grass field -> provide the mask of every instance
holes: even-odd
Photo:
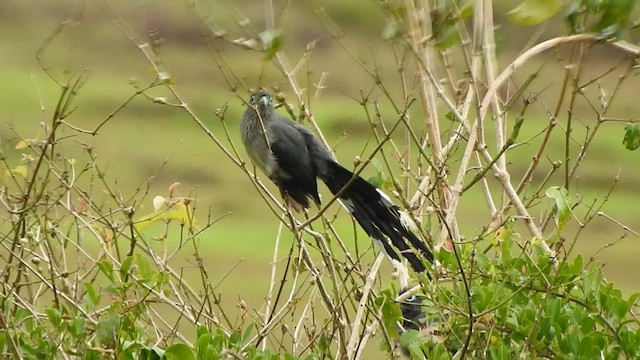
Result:
[[[221,122],[213,113],[228,103],[225,123],[229,128],[233,144],[240,149],[237,127],[243,105],[229,90],[200,37],[197,22],[182,2],[159,1],[144,6],[143,2],[121,1],[111,4],[112,16],[97,4],[81,2],[45,2],[11,0],[0,3],[0,78],[1,129],[0,148],[16,164],[20,155],[14,148],[20,136],[27,138],[42,136],[39,124],[51,115],[58,93],[56,86],[42,70],[36,58],[37,51],[62,20],[77,17],[51,43],[42,59],[51,72],[62,79],[65,73],[86,69],[89,76],[77,99],[77,110],[69,120],[76,126],[90,130],[100,123],[135,91],[130,84],[131,78],[143,86],[156,76],[139,51],[118,29],[111,20],[115,15],[143,36],[147,29],[157,29],[164,40],[161,52],[164,69],[171,75],[181,94],[211,130],[228,145]],[[277,231],[277,220],[268,210],[249,181],[184,112],[138,97],[108,122],[95,137],[66,130],[74,139],[67,142],[68,152],[82,158],[81,143],[90,144],[98,155],[98,162],[107,169],[108,180],[125,195],[134,193],[136,186],[152,176],[150,195],[165,195],[169,186],[176,180],[183,195],[193,192],[197,197],[201,216],[224,217],[200,237],[200,244],[206,251],[205,263],[215,278],[221,278],[232,266],[241,261],[220,286],[227,306],[234,312],[236,299],[242,298],[253,308],[259,308],[267,287],[274,241]],[[311,108],[342,163],[351,164],[354,155],[372,150],[364,145],[371,135],[361,107],[351,98],[373,87],[372,81],[327,33],[309,8],[295,4],[283,21],[291,36],[286,38],[285,50],[292,60],[303,54],[305,42],[320,39],[309,63],[309,82],[317,81],[323,72],[328,72],[325,92]],[[619,174],[616,190],[603,211],[635,230],[640,231],[640,190],[639,153],[626,151],[621,145],[624,122],[611,122],[604,125],[579,174],[578,187],[570,190],[573,196],[583,196],[586,203],[602,198]],[[360,1],[374,16],[356,16],[364,9],[338,0],[329,2],[327,10],[336,17],[356,49],[369,61],[374,52],[384,75],[392,80],[395,69],[388,54],[380,56],[386,49],[379,37],[382,27],[373,2]],[[640,272],[638,236],[629,236],[599,255],[607,278],[629,292],[640,290],[635,274]],[[542,91],[544,100],[534,106],[537,115],[526,119],[521,139],[533,136],[547,125],[543,106],[551,107],[563,67],[552,59],[541,59],[537,64],[517,74],[521,81],[540,64],[545,64],[531,91]],[[263,71],[262,85],[282,84],[283,92],[291,97],[284,79],[271,65],[262,66],[262,55],[219,44],[226,59],[250,86],[256,86]],[[578,241],[578,252],[588,257],[623,234],[623,229],[604,219],[598,219]],[[463,198],[459,214],[463,233],[469,238],[490,221],[480,193],[471,192]],[[637,90],[640,80],[635,76],[628,79],[611,112],[621,119],[634,118],[638,110]],[[512,152],[509,159],[514,174],[523,174],[535,147],[536,139]],[[549,162],[562,158],[564,149],[562,133],[554,135],[549,160],[535,177],[539,181],[550,167]],[[603,72],[617,62],[614,55],[596,54],[589,61],[588,72]],[[595,123],[584,103],[578,115],[574,138],[583,139],[586,127]],[[528,34],[521,34],[522,39],[504,39],[502,65],[521,49],[514,44],[526,42]],[[249,14],[255,28],[261,28],[260,8],[245,0],[235,5]],[[343,214],[337,225],[346,232],[351,228],[351,221]],[[190,266],[189,252],[185,252],[182,260],[173,266]],[[165,89],[152,89],[154,96],[169,96]],[[601,81],[609,91],[615,75]],[[599,89],[594,85],[587,90],[595,99]],[[280,251],[287,251],[290,244],[284,243]],[[369,244],[362,241],[360,248],[368,248]],[[151,196],[147,205],[151,212]],[[552,185],[559,185],[559,176]]]

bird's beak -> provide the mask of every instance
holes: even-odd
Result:
[[[267,96],[265,96],[261,97],[258,101],[258,103],[263,104],[261,105],[267,106],[268,104],[268,100]]]

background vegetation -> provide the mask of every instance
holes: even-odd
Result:
[[[15,220],[8,211],[3,231],[3,278],[12,290],[30,283],[26,277],[16,275],[16,240],[38,238],[33,229],[64,228],[62,243],[77,240],[91,227],[96,237],[77,243],[75,254],[65,256],[66,270],[57,274],[88,274],[75,284],[96,278],[96,289],[76,289],[78,307],[88,312],[108,306],[110,298],[123,300],[104,314],[122,313],[131,304],[124,300],[132,285],[146,287],[159,304],[168,298],[186,299],[199,293],[210,313],[227,318],[207,319],[210,330],[198,329],[199,340],[208,330],[215,345],[246,357],[244,344],[258,334],[247,324],[259,323],[272,279],[273,246],[280,237],[276,260],[285,261],[296,237],[282,228],[248,175],[229,158],[193,120],[165,85],[174,83],[181,99],[228,149],[239,145],[237,127],[249,86],[277,87],[298,115],[296,94],[282,72],[267,58],[277,52],[288,55],[290,69],[303,57],[297,76],[300,86],[308,89],[306,105],[339,160],[349,166],[357,155],[366,160],[378,142],[370,119],[392,125],[398,117],[378,81],[395,94],[401,94],[395,45],[389,43],[403,28],[394,25],[387,1],[333,1],[273,3],[279,32],[265,32],[265,3],[252,1],[61,2],[5,1],[0,4],[0,101],[3,105],[1,139],[6,186],[23,192],[34,182],[34,194],[48,194],[48,198],[7,197],[26,210],[44,206],[23,219],[24,236],[17,236]],[[637,290],[639,217],[634,205],[640,200],[637,154],[624,148],[625,124],[636,121],[638,80],[619,49],[598,45],[585,51],[577,64],[573,47],[559,47],[536,58],[514,73],[508,87],[500,89],[502,100],[515,98],[514,114],[528,107],[518,139],[532,139],[509,151],[508,164],[514,180],[525,174],[562,91],[568,67],[579,65],[584,95],[573,105],[572,161],[596,123],[600,127],[570,187],[570,199],[578,218],[595,214],[585,232],[572,217],[562,235],[572,245],[554,248],[569,258],[553,271],[542,253],[530,260],[551,276],[566,267],[570,278],[586,268],[593,287],[600,287],[599,266],[606,280],[625,292],[611,297],[624,299]],[[89,351],[78,347],[94,335],[96,356],[111,355],[110,325],[132,333],[142,331],[139,325],[93,318],[94,324],[64,323],[72,311],[45,304],[65,302],[35,290],[31,314],[17,314],[3,301],[5,315],[11,313],[37,335],[35,320],[42,313],[79,342],[64,351]],[[536,26],[523,27],[524,20],[505,15],[516,6],[507,1],[495,5],[497,63],[503,68],[533,44],[572,31],[564,21],[567,9]],[[564,185],[562,170],[555,172],[543,183],[554,162],[565,160],[566,132],[554,132],[531,186],[532,215],[538,221],[550,216],[555,201],[534,194],[538,186]],[[478,238],[493,221],[480,186],[475,186],[461,200],[456,216],[460,234],[467,239]],[[358,256],[364,270],[374,263],[376,253],[346,215],[333,205],[327,214],[349,250]],[[362,174],[387,180],[392,173],[400,175],[400,158],[390,154],[392,166],[378,154]],[[174,336],[186,344],[195,345],[196,327],[172,314],[162,332],[175,326]],[[389,299],[397,294],[389,265],[383,262],[374,291],[387,290]],[[338,348],[332,337],[324,334],[305,352],[321,357]],[[414,164],[420,156],[405,130],[393,136]],[[444,139],[455,133],[455,119],[445,119],[447,108],[438,103]],[[514,265],[487,259],[484,265],[502,279]],[[419,137],[424,136],[423,113],[417,105],[408,110]],[[21,252],[24,263],[47,267],[46,255]],[[637,41],[633,28],[621,34],[605,26],[597,32],[604,38],[613,35]],[[143,241],[146,256],[127,257],[132,239]],[[271,334],[267,348],[282,353],[279,342],[288,349],[290,340]],[[594,111],[610,101],[616,95],[608,112],[609,121],[599,123]],[[463,58],[452,49],[451,71],[465,73]],[[633,301],[625,300],[623,305],[611,307],[622,324]],[[74,184],[87,191],[87,196],[64,184],[68,173],[82,174]],[[492,358],[511,356],[488,334],[487,347],[496,345]],[[605,15],[579,12],[579,24],[592,24]],[[360,100],[378,101],[379,118],[372,110],[369,120]],[[142,335],[128,339],[127,346],[153,349]],[[163,257],[175,272],[170,277],[154,266]],[[458,168],[464,146],[450,156],[452,175]],[[300,277],[312,285],[295,295],[308,300],[313,283],[308,273]],[[366,348],[367,359],[377,352],[380,333]],[[165,349],[175,338],[157,335],[157,347]],[[518,233],[527,241],[526,228],[518,222],[507,233]],[[130,281],[126,274],[132,265],[145,273]],[[53,245],[39,249],[53,259],[60,255]],[[55,151],[43,145],[53,132],[58,146]],[[402,178],[408,194],[414,194],[416,183]],[[11,338],[4,335],[2,352],[11,353]],[[91,226],[72,214],[86,215],[101,226]],[[215,333],[215,323],[223,323],[231,334]],[[297,320],[302,309],[293,307],[287,320]],[[444,254],[441,260],[454,273],[456,265]],[[164,304],[137,310],[162,312]],[[438,223],[437,215],[424,216],[426,224]],[[284,266],[278,266],[274,279],[283,278]],[[448,47],[445,31],[437,44]],[[62,118],[74,127],[53,125]],[[319,262],[321,252],[314,248],[312,257]],[[471,249],[462,247],[460,251],[470,259]],[[63,87],[51,79],[70,85],[61,97]],[[489,176],[488,184],[494,190],[498,183]],[[288,281],[283,292],[296,288]],[[377,69],[374,77],[365,69]],[[456,346],[465,344],[462,334]],[[250,50],[265,45],[266,51]],[[428,347],[437,355],[441,349]]]

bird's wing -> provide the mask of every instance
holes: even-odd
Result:
[[[309,204],[307,197],[312,197],[316,203],[320,202],[317,190],[317,173],[308,148],[309,145],[303,133],[306,130],[294,122],[277,114],[277,118],[270,122],[268,131],[271,139],[271,151],[275,157],[276,167],[272,175],[272,179],[281,189],[285,191],[296,201],[307,208]]]

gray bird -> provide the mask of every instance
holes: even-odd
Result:
[[[410,330],[420,331],[426,327],[425,321],[426,315],[422,308],[423,306],[423,297],[414,294],[398,304],[399,306],[403,317],[402,328],[397,329],[402,333]],[[407,346],[400,341],[400,350],[405,357],[410,358],[415,358],[421,356],[426,359],[426,354],[421,350],[412,356],[411,351]],[[408,291],[405,288],[403,292]],[[414,355],[418,354],[418,356]]]
[[[403,325],[404,330],[419,330],[423,325],[426,315],[422,309],[423,303],[423,297],[413,294],[405,300],[399,303],[399,307],[401,311],[403,318],[402,327]]]
[[[252,94],[241,122],[241,136],[246,150],[254,165],[261,169],[278,187],[288,203],[295,209],[309,208],[311,198],[319,207],[320,203],[316,178],[320,178],[334,195],[340,193],[339,200],[383,252],[394,262],[400,263],[400,258],[391,244],[405,257],[415,271],[421,272],[426,269],[424,263],[418,256],[419,253],[430,262],[433,262],[433,255],[424,242],[419,239],[401,222],[399,208],[393,204],[387,196],[365,180],[343,167],[334,160],[330,153],[314,136],[312,132],[295,122],[277,113],[273,106],[273,99],[270,93],[262,89]],[[417,250],[410,249],[408,243]]]

